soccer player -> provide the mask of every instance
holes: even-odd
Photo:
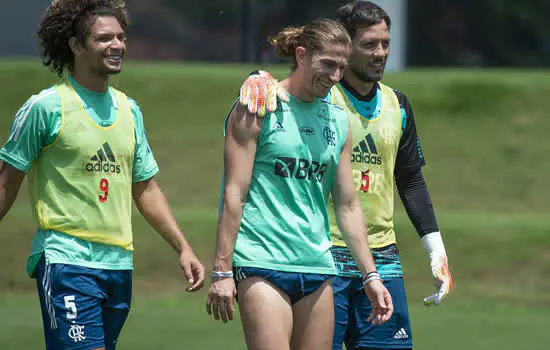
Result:
[[[361,272],[355,264],[332,215],[331,220],[331,232],[334,245],[332,251],[338,268],[339,276],[333,279],[336,321],[333,349],[342,349],[342,343],[346,344],[347,349],[412,349],[411,330],[400,259],[393,225],[393,202],[394,182],[408,214],[417,231],[430,258],[432,272],[437,284],[436,292],[423,300],[427,306],[440,304],[451,290],[452,280],[447,261],[447,256],[421,168],[425,163],[415,125],[412,109],[404,94],[385,85],[381,81],[390,50],[390,17],[383,9],[369,1],[352,1],[338,10],[338,20],[346,28],[352,39],[352,53],[342,81],[333,87],[326,98],[347,111],[351,117],[352,140],[352,152],[351,159],[356,188],[368,222],[369,245],[372,249],[377,268],[393,298],[394,310],[392,318],[383,325],[371,326],[366,320],[371,308],[369,301],[358,291],[361,286]],[[241,102],[252,112],[260,114],[273,108],[278,95],[284,97],[281,91],[273,88],[274,81],[266,72],[250,76],[242,87]]]
[[[5,216],[15,199],[25,175],[29,173],[29,184],[34,212],[38,224],[26,270],[36,280],[44,324],[46,349],[115,349],[117,339],[129,312],[132,286],[133,244],[131,221],[132,197],[140,212],[179,254],[179,262],[188,281],[187,291],[195,291],[204,284],[204,269],[180,229],[155,178],[158,168],[146,138],[141,111],[136,102],[109,85],[109,77],[120,72],[126,48],[125,28],[127,24],[126,8],[122,1],[108,0],[57,0],[49,6],[40,24],[38,34],[42,48],[43,63],[61,77],[68,73],[59,83],[33,96],[20,108],[12,124],[9,138],[0,151],[0,220]]]
[[[322,98],[342,77],[351,48],[349,35],[341,25],[331,20],[321,19],[299,28],[286,28],[270,41],[281,57],[291,57],[295,62],[289,77],[279,84],[288,94],[288,102],[281,103],[275,112],[262,119],[251,114],[239,103],[225,120],[225,171],[214,264],[207,306],[208,313],[225,322],[233,317],[233,297],[237,295],[248,349],[331,349],[334,311],[331,277],[337,273],[331,253],[327,201],[330,192],[334,198],[337,223],[358,261],[357,266],[365,276],[361,283],[373,306],[372,313],[366,317],[374,323],[384,323],[392,314],[391,299],[380,280],[367,244],[365,222],[353,181],[351,165],[351,134],[347,112]]]

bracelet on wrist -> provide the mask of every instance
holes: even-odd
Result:
[[[231,271],[225,271],[227,272],[221,271],[212,271],[211,274],[211,278],[212,280],[216,280],[228,278],[233,278],[233,272]]]
[[[362,280],[362,284],[365,285],[366,285],[373,281],[378,280],[382,281],[382,280],[379,273],[376,271],[372,271],[363,276]]]

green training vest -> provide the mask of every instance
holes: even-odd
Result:
[[[340,83],[331,89],[331,101],[349,112],[350,124],[352,131],[352,166],[354,179],[362,209],[366,216],[368,227],[368,237],[369,247],[374,248],[384,247],[396,242],[393,223],[394,203],[394,171],[396,158],[402,131],[402,121],[400,107],[397,97],[392,89],[380,83],[380,88],[382,96],[382,108],[379,116],[370,120],[360,115],[349,100]],[[346,246],[343,237],[336,224],[332,200],[330,201],[331,229],[333,244],[340,246]]]
[[[69,81],[64,81],[56,86],[60,94],[62,114],[62,127],[55,142],[43,149],[30,174],[30,190],[35,214],[41,230],[54,230],[82,239],[121,247],[133,251],[131,219],[132,193],[132,171],[135,147],[134,124],[127,96],[114,89],[119,113],[114,124],[108,127],[100,127],[88,116],[79,97]]]
[[[303,103],[291,97],[289,103],[281,102],[277,110],[264,118],[256,154],[252,177],[234,252],[233,261],[234,266],[249,266],[289,272],[332,274],[336,272],[330,249],[331,245],[327,209],[327,200],[330,193],[348,130],[348,117],[345,111],[325,100],[317,99],[312,103]]]

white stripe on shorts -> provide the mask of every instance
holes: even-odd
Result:
[[[50,277],[51,271],[51,265],[46,265],[46,266],[42,282],[44,297],[46,307],[50,320],[50,329],[57,329],[57,324],[55,316],[55,309],[53,305],[53,301],[51,297],[51,281]]]

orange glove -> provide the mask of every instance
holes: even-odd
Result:
[[[259,117],[264,117],[267,113],[274,112],[277,107],[277,99],[280,99],[286,102],[288,98],[286,91],[278,85],[277,80],[272,77],[267,71],[258,71],[251,74],[244,82],[240,90],[240,97],[239,101],[241,105],[246,106],[248,110],[251,114],[255,114]]]

